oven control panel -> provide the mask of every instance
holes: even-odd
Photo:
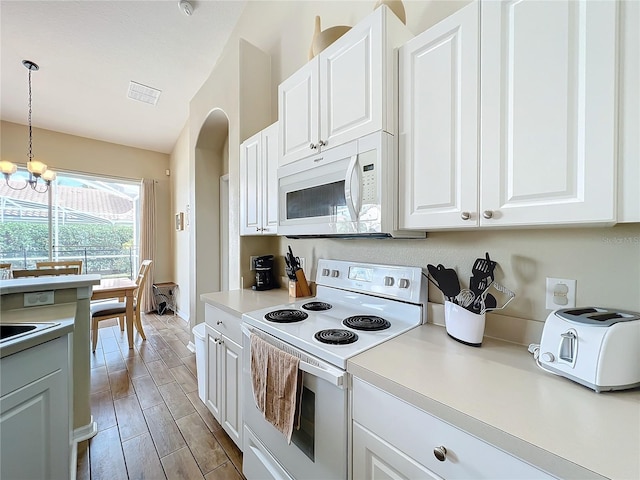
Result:
[[[422,271],[421,267],[395,266],[344,261],[320,259],[318,265],[316,283],[320,285],[351,290],[367,294],[372,294],[413,303],[426,303],[426,281],[423,286]]]

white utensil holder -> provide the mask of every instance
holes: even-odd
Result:
[[[485,326],[485,314],[476,314],[452,302],[445,301],[445,323],[447,334],[454,339],[464,344],[472,346],[480,347],[482,342]]]

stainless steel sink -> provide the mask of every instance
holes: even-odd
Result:
[[[34,334],[42,330],[53,327],[60,324],[55,322],[49,322],[45,323],[0,323],[0,343],[17,338],[18,337]]]

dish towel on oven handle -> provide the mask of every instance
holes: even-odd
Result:
[[[300,359],[268,343],[255,334],[251,334],[250,352],[251,356],[251,374],[254,398],[257,407],[261,412],[266,420],[282,433],[290,444],[293,430],[299,428],[301,396],[302,392],[302,371],[298,369]]]

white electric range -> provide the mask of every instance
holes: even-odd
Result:
[[[315,297],[243,314],[243,371],[244,407],[243,474],[250,480],[261,478],[319,479],[348,477],[347,453],[349,416],[346,365],[349,358],[426,322],[427,284],[420,267],[395,266],[320,259],[317,268]],[[304,372],[300,430],[294,432],[291,444],[271,425],[264,419],[252,400],[250,337],[254,333],[273,345],[301,358],[299,369]]]

